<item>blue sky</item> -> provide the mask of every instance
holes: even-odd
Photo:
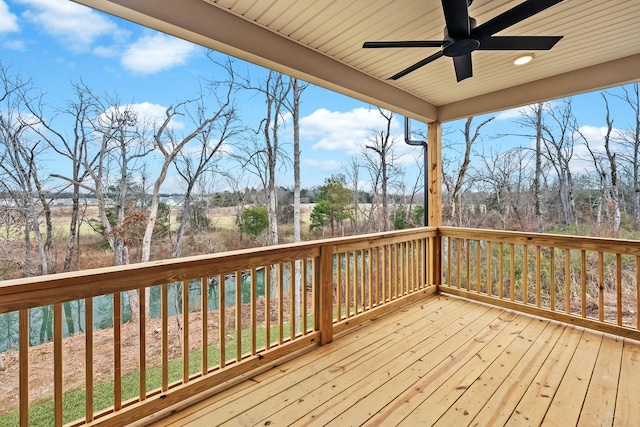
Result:
[[[212,77],[212,65],[203,48],[84,7],[67,0],[0,0],[0,61],[25,77],[31,77],[37,87],[42,88],[50,105],[61,105],[72,96],[71,83],[81,79],[97,93],[118,94],[124,103],[136,104],[143,113],[152,116],[162,114],[165,108],[196,93],[198,76]],[[303,94],[301,115],[302,173],[303,188],[319,185],[331,174],[344,172],[344,167],[351,157],[360,153],[372,130],[381,124],[377,111],[368,104],[311,85]],[[604,106],[599,94],[595,93],[574,98],[574,108],[585,131],[596,140],[601,139],[604,123]],[[493,134],[519,132],[513,120],[517,115],[517,110],[499,113],[497,119],[484,129],[484,145],[496,148],[518,144],[526,146],[531,143],[524,138],[490,139]],[[398,152],[409,183],[415,178],[415,157],[421,154],[419,149],[405,146],[402,140],[402,118],[398,116],[393,129],[399,140]],[[261,98],[245,95],[240,100],[240,113],[246,125],[256,127],[255,120],[263,115]],[[612,109],[617,125],[624,127],[630,123],[630,116],[613,100]],[[243,62],[237,62],[236,68],[258,79],[266,70]],[[163,192],[180,192],[180,182],[172,173],[163,187]],[[461,140],[458,123],[444,124],[454,130],[446,137],[452,141]],[[282,173],[279,185],[292,186],[291,171]],[[292,138],[289,128],[284,130],[282,140],[288,142]]]

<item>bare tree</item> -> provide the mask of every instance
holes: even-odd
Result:
[[[353,203],[352,208],[353,213],[352,220],[352,230],[353,234],[358,234],[359,230],[359,197],[359,177],[361,165],[360,160],[357,156],[352,156],[345,168],[345,174],[351,183]]]
[[[415,200],[418,195],[421,187],[423,191],[427,191],[424,187],[424,161],[417,156],[414,159],[415,163],[415,167],[418,172],[413,183],[410,188],[411,188],[409,196],[407,212],[410,216],[414,210]],[[424,225],[424,220],[421,219],[420,221],[415,221],[412,226]],[[423,206],[423,209],[426,209],[426,206]]]
[[[380,187],[380,207],[378,225],[378,231],[390,231],[389,186],[390,182],[396,173],[395,168],[396,157],[394,153],[394,147],[398,141],[391,135],[391,127],[395,113],[378,108],[380,114],[384,121],[384,130],[374,130],[365,148],[364,155],[369,168],[373,171],[372,175],[376,177],[375,181]]]
[[[464,128],[462,131],[464,138],[464,149],[461,162],[457,167],[451,168],[454,174],[452,177],[445,177],[444,182],[451,197],[451,203],[450,220],[457,224],[461,224],[461,218],[462,212],[460,199],[462,195],[466,190],[470,184],[467,180],[473,147],[480,135],[480,132],[483,127],[495,119],[493,115],[482,122],[472,131],[472,124],[474,117],[467,118]]]
[[[23,81],[20,76],[11,74],[8,69],[0,66],[0,83],[2,87],[0,114],[0,171],[2,175],[0,186],[11,198],[14,205],[20,212],[24,229],[23,233],[25,256],[22,266],[24,275],[49,274],[55,271],[52,254],[53,229],[50,205],[45,189],[46,181],[42,178],[39,164],[47,146],[38,139],[38,133],[33,131],[40,123],[38,118],[28,113],[30,104],[35,101],[31,94],[34,90],[31,81]],[[39,272],[35,270],[31,262],[31,236],[35,237],[39,264]],[[41,227],[41,218],[44,222],[44,233]]]
[[[292,87],[292,80],[278,72],[270,71],[265,79],[258,86],[254,86],[248,78],[240,86],[246,89],[256,91],[264,96],[266,108],[265,115],[256,134],[262,134],[263,141],[252,139],[253,147],[245,161],[245,165],[250,167],[253,173],[259,177],[267,194],[267,204],[269,220],[268,235],[268,245],[275,245],[279,243],[278,232],[278,205],[276,183],[276,175],[280,167],[278,160],[284,156],[280,142],[280,130],[287,105],[287,100]]]
[[[109,244],[114,256],[114,265],[125,265],[130,263],[129,249],[131,244],[139,239],[139,227],[144,218],[140,211],[136,209],[136,202],[132,195],[133,174],[142,159],[153,150],[146,137],[146,131],[137,114],[130,105],[121,105],[117,98],[106,99],[106,104],[92,93],[97,113],[90,119],[95,147],[85,151],[82,158],[83,166],[89,175],[91,184],[80,183],[82,187],[94,193],[98,206],[99,227],[94,229],[102,234]],[[127,293],[131,312],[131,319],[135,322],[139,317],[137,292],[133,290]]]
[[[54,125],[53,118],[48,119],[45,114],[41,98],[36,102],[27,105],[31,114],[38,119],[38,125],[33,128],[53,150],[71,163],[71,174],[62,178],[65,183],[66,187],[71,186],[72,192],[72,204],[66,253],[63,268],[65,272],[71,271],[74,253],[80,246],[76,244],[80,237],[79,230],[80,216],[81,210],[80,197],[81,183],[89,174],[85,167],[93,167],[95,158],[86,165],[83,161],[86,152],[89,148],[89,142],[90,138],[87,134],[87,124],[89,115],[95,110],[90,91],[84,84],[73,84],[75,99],[67,101],[66,107],[58,109],[58,113],[70,119],[72,125],[70,134],[60,130]],[[52,176],[59,177],[59,175],[52,174]],[[60,191],[65,191],[65,187]]]
[[[565,225],[577,225],[573,178],[570,164],[573,157],[575,139],[578,135],[576,131],[578,128],[577,121],[572,111],[572,102],[570,98],[563,100],[561,105],[550,110],[548,115],[549,121],[542,124],[544,151],[544,155],[555,171],[558,182],[558,189],[562,219]]]
[[[579,132],[592,158],[596,170],[599,176],[601,194],[599,198],[597,221],[599,225],[601,222],[601,212],[607,205],[611,204],[613,212],[612,215],[613,219],[612,230],[616,235],[619,231],[621,223],[621,213],[617,163],[616,156],[611,147],[613,126],[613,119],[611,118],[608,100],[604,92],[601,94],[605,103],[605,118],[607,126],[607,130],[604,136],[604,156],[594,151],[587,138],[583,134]],[[603,156],[608,164],[608,168],[603,165]]]
[[[287,104],[287,110],[291,113],[293,126],[293,161],[294,183],[293,205],[294,223],[294,242],[299,242],[301,239],[301,221],[300,206],[301,200],[300,155],[300,131],[299,126],[301,97],[302,93],[309,85],[301,83],[297,78],[291,78],[292,99]]]
[[[12,254],[11,261],[19,265],[24,276],[55,273],[55,267],[52,254],[53,230],[50,202],[47,195],[46,180],[42,176],[41,166],[47,146],[39,140],[38,135],[34,130],[39,124],[38,118],[28,113],[29,105],[39,98],[31,96],[35,91],[31,80],[24,81],[19,75],[15,75],[0,64],[0,188],[4,194],[10,198],[9,205],[19,215],[22,227],[22,238],[24,246],[24,260]],[[41,319],[39,337],[41,343],[53,338],[51,306],[42,306],[41,311]],[[31,253],[34,240],[39,269],[37,269]]]
[[[288,105],[288,109],[292,116],[293,128],[293,161],[294,183],[293,206],[294,234],[293,238],[294,242],[301,242],[301,193],[300,160],[300,131],[299,127],[301,95],[308,85],[301,84],[297,78],[291,78],[290,83],[292,90],[292,97],[291,101]],[[296,260],[295,265],[295,297],[297,302],[301,302],[301,295],[303,291],[302,286],[303,281],[300,260]],[[299,303],[295,305],[295,315],[297,332],[301,332],[301,308]]]
[[[212,114],[206,111],[210,101],[203,98],[198,99],[196,110],[191,117],[193,124],[200,124],[206,123],[194,137],[199,143],[194,149],[178,151],[171,160],[175,166],[178,173],[183,179],[186,185],[183,204],[173,252],[173,258],[181,257],[182,248],[185,230],[191,210],[192,195],[197,183],[204,173],[215,173],[216,161],[222,154],[222,146],[241,132],[235,105],[231,97],[233,86],[233,71],[228,67],[230,80],[222,84],[217,84],[213,87],[211,92],[217,106],[217,111]]]
[[[544,232],[545,228],[545,224],[543,216],[543,204],[542,197],[543,185],[545,178],[543,174],[545,167],[543,152],[543,126],[545,122],[545,113],[551,109],[550,103],[538,103],[524,107],[520,111],[520,117],[515,121],[523,128],[531,129],[531,133],[503,135],[500,136],[517,136],[529,138],[535,140],[535,147],[533,150],[533,154],[535,161],[535,174],[533,184],[534,210],[536,218],[538,232]]]
[[[622,100],[632,112],[633,121],[627,129],[618,132],[614,137],[625,149],[621,156],[626,162],[630,164],[630,183],[634,223],[636,228],[640,228],[640,84],[637,82],[627,86],[622,86],[623,95],[618,95],[614,93],[609,94]]]
[[[483,208],[476,206],[476,212],[486,209],[488,214],[476,216],[483,221],[490,221],[497,217],[501,229],[507,229],[516,226],[521,230],[529,229],[531,209],[526,208],[532,205],[527,191],[532,180],[530,174],[531,170],[530,165],[531,157],[526,155],[525,151],[517,147],[503,152],[490,150],[480,156],[481,164],[474,179],[478,184],[478,189],[487,189]],[[482,225],[486,227],[496,227],[495,220],[491,223]]]
[[[230,189],[233,205],[236,225],[240,234],[240,240],[244,239],[243,238],[242,215],[245,207],[249,202],[249,198],[248,183],[245,174],[245,167],[239,167],[231,170],[223,171],[221,173]]]

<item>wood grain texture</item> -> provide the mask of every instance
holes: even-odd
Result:
[[[369,425],[503,426],[508,425],[614,425],[638,425],[640,418],[637,375],[640,346],[637,342],[514,312],[505,311],[465,300],[441,295],[433,295],[391,312],[347,333],[335,337],[334,341],[271,369],[156,423],[155,426],[260,425],[322,426]]]

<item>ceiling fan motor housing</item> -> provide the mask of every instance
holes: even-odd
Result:
[[[449,35],[446,25],[444,31],[444,39],[446,42],[443,46],[443,54],[448,57],[457,57],[467,55],[480,47],[480,41],[472,37],[468,36],[457,39]],[[468,35],[476,26],[476,19],[469,17],[469,27]]]

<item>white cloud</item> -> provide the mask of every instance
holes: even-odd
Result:
[[[9,11],[9,7],[4,0],[0,0],[0,33],[4,33],[15,32],[19,31],[18,20],[17,16]]]
[[[35,0],[15,0],[28,8],[21,16],[36,25],[47,33],[54,36],[71,49],[77,51],[83,51],[87,49],[99,38],[103,36],[118,37],[123,33],[112,20],[94,10],[71,1]]]
[[[121,58],[121,62],[124,68],[132,72],[140,74],[153,74],[185,64],[188,59],[195,49],[195,45],[186,41],[159,33],[144,35],[126,49]]]
[[[156,104],[146,102],[140,103],[130,104],[119,106],[112,106],[107,111],[103,112],[101,120],[107,121],[107,117],[117,112],[122,112],[129,110],[136,113],[138,123],[142,125],[146,124],[152,127],[160,126],[165,119],[166,115],[166,107]],[[173,130],[179,130],[185,127],[184,123],[174,119],[173,118],[168,127]]]
[[[496,117],[497,120],[509,120],[520,117],[522,116],[524,112],[524,108],[522,107],[517,107],[519,108],[515,108],[507,110],[502,111],[497,114]]]
[[[141,103],[130,104],[126,106],[137,112],[139,118],[145,123],[151,124],[155,127],[160,126],[166,117],[166,111],[167,107],[146,102]],[[168,127],[170,130],[179,130],[184,129],[185,125],[182,121],[176,120],[174,115]]]
[[[93,48],[92,53],[97,56],[105,58],[113,58],[118,56],[119,54],[117,47],[113,46],[104,46],[100,45],[102,46],[97,46]]]
[[[599,127],[587,125],[579,127],[579,132],[586,138],[592,148],[597,150],[604,148],[604,141],[607,131],[607,127]],[[616,135],[613,132],[612,135]]]
[[[19,51],[24,51],[25,49],[25,45],[24,41],[20,40],[10,40],[3,42],[2,46],[7,49]]]
[[[352,155],[360,153],[363,146],[371,135],[372,129],[384,128],[385,120],[376,109],[358,108],[347,112],[330,111],[326,109],[318,109],[308,116],[301,119],[300,124],[301,137],[305,139],[313,139],[318,140],[312,146],[313,150],[328,151],[343,151],[347,154]],[[400,134],[400,122],[395,118],[392,124],[392,132]]]
[[[186,185],[184,179],[180,175],[176,174],[168,174],[165,178],[161,186],[161,192],[165,193],[174,194],[184,194],[186,189]]]
[[[340,161],[335,159],[321,160],[316,159],[312,158],[305,158],[300,162],[306,167],[328,171],[333,171],[341,169],[343,165]]]

